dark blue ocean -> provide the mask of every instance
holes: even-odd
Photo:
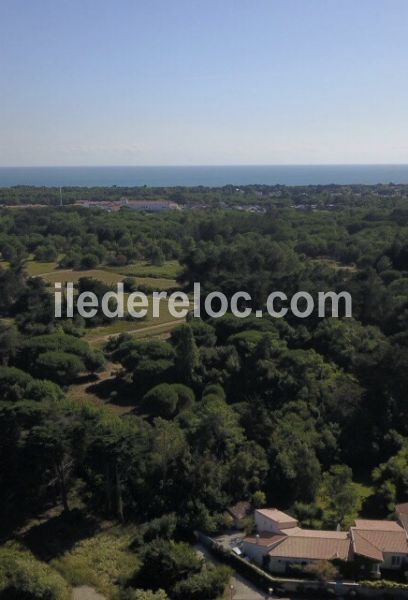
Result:
[[[258,184],[306,185],[311,184],[363,184],[394,183],[408,183],[408,165],[333,165],[305,166],[297,165],[275,166],[182,166],[168,167],[156,166],[90,167],[0,167],[0,187],[20,185],[51,186],[141,186],[145,185],[154,187],[169,186],[212,186]]]

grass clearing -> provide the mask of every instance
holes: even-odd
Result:
[[[61,557],[53,560],[50,565],[73,587],[84,585],[91,586],[108,598],[113,600],[120,599],[120,581],[124,582],[132,576],[139,567],[139,562],[134,553],[129,550],[129,546],[132,540],[132,535],[122,531],[118,528],[114,528],[110,531],[99,533],[93,537],[80,541],[68,552]]]
[[[77,283],[82,278],[86,277],[98,280],[108,285],[114,285],[122,281],[126,277],[122,274],[103,269],[91,269],[89,270],[51,270],[46,273],[41,273],[42,278],[49,283],[61,282],[62,284],[69,282]],[[136,283],[140,285],[148,286],[159,291],[179,287],[175,279],[142,277],[136,277]]]
[[[185,318],[176,318],[170,314],[167,301],[161,299],[160,306],[160,316],[153,318],[153,306],[152,297],[148,296],[149,301],[148,305],[146,318],[142,320],[138,319],[133,319],[129,320],[123,319],[117,319],[106,325],[88,329],[85,335],[85,339],[90,342],[101,341],[112,335],[117,335],[125,332],[147,336],[151,331],[155,334],[160,333],[165,326],[168,327],[167,331],[176,326],[184,322]]]
[[[28,275],[32,277],[37,277],[41,275],[50,273],[58,269],[58,262],[40,262],[33,260],[28,260],[25,264],[25,269]]]
[[[127,265],[118,267],[106,267],[107,270],[119,273],[125,276],[140,277],[147,277],[158,278],[175,279],[181,273],[181,264],[175,260],[173,261],[166,261],[162,266],[156,266],[146,261],[141,261],[137,263]]]
[[[180,287],[175,279],[162,278],[144,277],[136,277],[136,285],[143,285],[151,287],[154,290],[160,290],[158,291],[164,290],[176,288],[176,289]]]
[[[309,258],[310,262],[315,263],[320,265],[324,265],[336,271],[341,271],[354,272],[352,273],[359,271],[355,265],[345,265],[333,259],[321,257],[322,258]]]
[[[64,283],[69,282],[77,283],[82,278],[94,278],[108,285],[111,285],[119,282],[123,280],[123,276],[100,269],[92,269],[88,270],[56,270],[44,274],[42,278],[47,282],[51,283],[58,282]]]

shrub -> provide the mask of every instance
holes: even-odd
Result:
[[[204,569],[199,573],[195,574],[180,582],[173,588],[172,596],[177,600],[214,600],[221,596],[231,576],[231,569],[224,566],[218,567],[211,567]]]
[[[85,370],[85,366],[81,358],[70,353],[49,351],[39,355],[36,361],[36,369],[38,373],[61,384],[68,385],[77,378],[80,373]]]
[[[173,538],[177,527],[177,517],[174,513],[170,513],[154,519],[145,525],[143,536],[144,542],[146,543],[158,538],[165,539],[169,540],[169,539]]]
[[[307,574],[311,575],[316,579],[320,581],[325,581],[334,580],[338,576],[338,572],[335,566],[329,561],[319,561],[315,563],[310,563],[304,567],[303,571]]]
[[[142,561],[142,565],[137,576],[137,584],[144,588],[156,590],[161,586],[167,593],[171,590],[177,582],[199,572],[202,566],[202,561],[188,544],[165,540],[156,539],[144,547],[140,555]]]
[[[148,413],[153,416],[160,416],[166,418],[170,418],[175,415],[177,406],[178,398],[177,393],[170,384],[163,383],[154,387],[148,392],[147,392],[143,398],[143,406]]]
[[[119,537],[107,534],[99,534],[94,537],[81,541],[69,552],[52,562],[52,566],[73,586],[90,585],[113,600],[119,596],[119,582],[125,582],[134,572],[138,566],[138,561],[135,555],[128,550],[130,539],[126,536]]]
[[[23,598],[27,600],[68,600],[70,597],[70,591],[68,585],[61,576],[46,564],[37,560],[28,552],[19,550],[13,547],[2,547],[0,550],[0,597]]]

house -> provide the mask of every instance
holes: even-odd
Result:
[[[285,573],[291,565],[298,565],[302,567],[318,561],[339,559],[345,561],[349,560],[350,556],[350,541],[348,532],[326,531],[305,530],[299,528],[285,531],[286,536],[281,542],[273,547],[268,553],[268,561],[267,565],[270,570],[277,573]]]
[[[286,514],[274,508],[272,509],[259,509],[255,510],[255,521],[258,532],[267,532],[278,533],[283,529],[289,529],[298,525],[298,521]]]
[[[326,531],[309,530],[300,528],[296,519],[276,509],[261,509],[255,511],[255,522],[259,533],[254,536],[248,537],[243,540],[243,553],[256,563],[275,573],[285,573],[292,565],[297,564],[301,566],[321,560],[331,560],[336,558],[348,561],[350,550],[350,538],[348,532]]]
[[[122,208],[135,211],[155,212],[159,212],[169,210],[179,210],[179,205],[173,202],[165,200],[130,200],[126,198],[122,198]]]
[[[408,563],[408,549],[407,534],[404,528],[395,521],[388,521],[357,519],[349,531],[310,530],[299,527],[296,519],[276,509],[260,509],[255,511],[255,520],[258,533],[243,540],[243,553],[257,564],[275,573],[285,573],[294,565],[305,566],[310,563],[338,559],[344,561],[360,560],[369,567],[372,572],[379,576],[381,570],[393,569],[398,570]]]
[[[408,544],[406,531],[400,524],[394,521],[356,519],[354,525],[350,528],[353,550],[353,554],[369,560],[374,563],[374,567],[378,574],[383,569],[395,570],[399,569],[408,563]]]

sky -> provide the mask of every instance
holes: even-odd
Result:
[[[106,165],[349,164],[380,163],[408,163],[408,0],[0,0],[0,166]]]

